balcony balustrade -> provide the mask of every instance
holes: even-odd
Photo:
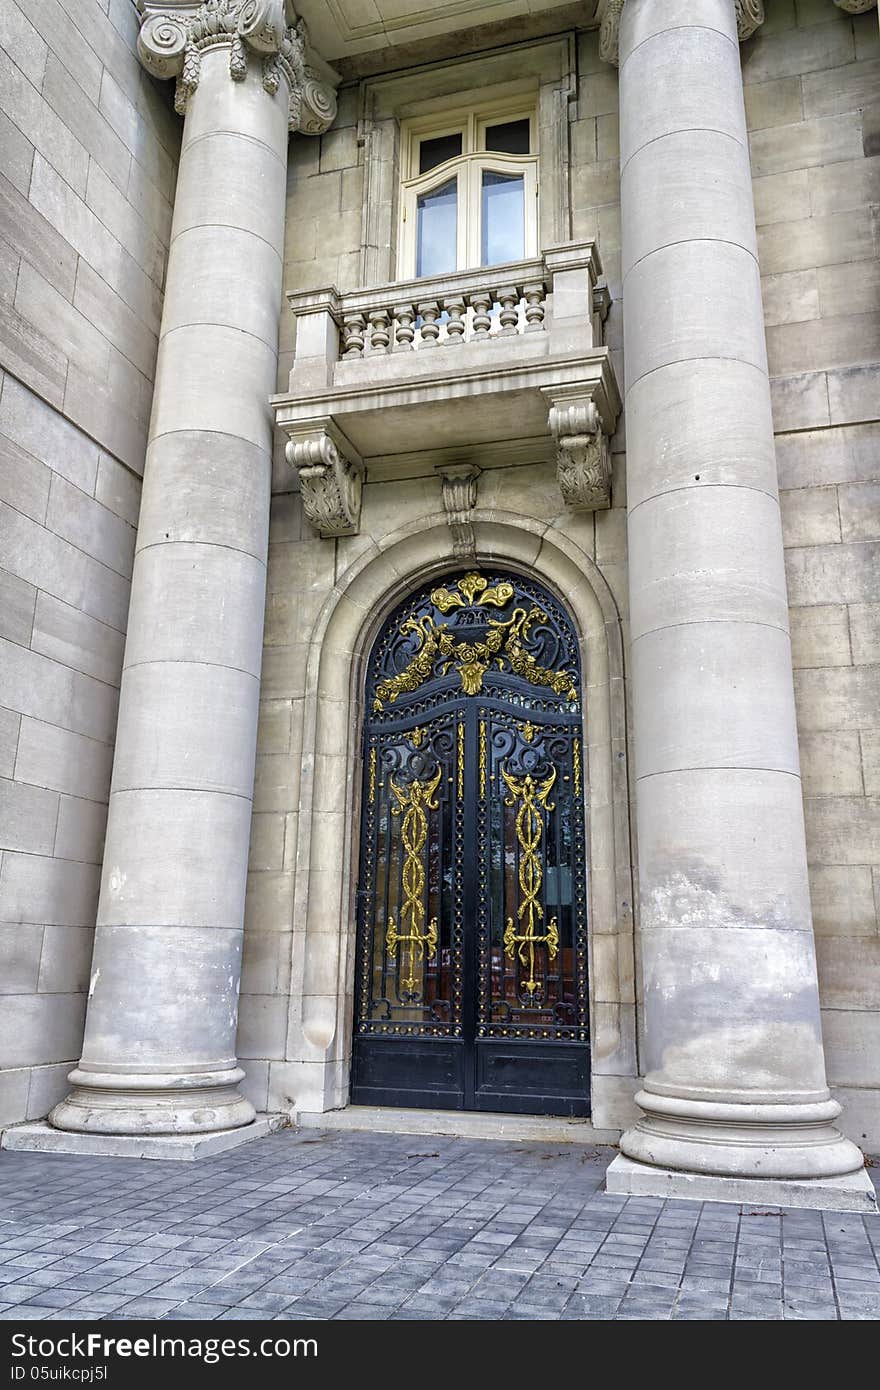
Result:
[[[364,470],[388,478],[417,454],[424,471],[468,468],[477,473],[482,461],[502,455],[536,463],[555,455],[562,496],[570,507],[593,509],[610,505],[610,473],[607,442],[616,425],[620,400],[608,349],[603,345],[602,328],[610,301],[607,289],[598,285],[601,265],[594,242],[579,242],[547,250],[540,257],[513,264],[463,271],[340,294],[334,287],[287,295],[296,320],[296,342],[289,392],[274,399],[276,421],[287,436],[287,459],[298,475],[307,515],[321,535],[342,535],[356,532]]]

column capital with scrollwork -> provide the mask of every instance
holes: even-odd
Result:
[[[624,8],[625,0],[599,0],[597,14],[600,24],[599,49],[602,60],[618,66],[618,43],[621,14]],[[765,18],[763,0],[734,0],[738,36],[741,42],[750,37],[760,26]]]
[[[260,64],[262,85],[271,97],[285,81],[289,94],[289,130],[309,134],[321,134],[331,126],[337,107],[335,87],[328,77],[330,71],[309,49],[305,21],[297,17],[290,0],[137,0],[141,26],[138,41],[138,55],[145,68],[158,79],[176,79],[175,108],[183,115],[190,97],[199,85],[202,55],[207,49],[228,46],[230,80],[243,82],[252,63]]]

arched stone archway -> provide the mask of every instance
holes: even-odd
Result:
[[[294,1112],[318,1113],[347,1104],[352,1021],[361,721],[366,658],[382,621],[411,589],[460,566],[446,521],[435,515],[407,526],[363,550],[328,595],[313,629],[308,652],[293,921],[291,987],[286,1071]],[[584,687],[586,828],[589,894],[590,988],[593,1125],[617,1130],[630,1121],[637,1076],[633,921],[623,644],[619,613],[612,592],[592,558],[565,533],[508,513],[475,511],[476,563],[491,561],[539,580],[564,603],[574,622],[580,645]]]

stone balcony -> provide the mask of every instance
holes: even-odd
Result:
[[[580,242],[554,248],[531,260],[341,293],[332,288],[288,295],[298,325],[289,393],[273,399],[276,421],[287,437],[286,457],[297,473],[306,513],[318,533],[327,536],[353,534],[357,529],[364,468],[394,477],[395,460],[411,462],[414,455],[427,455],[446,479],[475,477],[483,460],[508,455],[522,462],[555,456],[562,497],[571,508],[594,509],[610,506],[609,440],[620,412],[620,397],[602,328],[610,297],[597,283],[602,267],[594,242]]]

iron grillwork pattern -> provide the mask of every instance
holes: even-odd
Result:
[[[408,598],[383,626],[368,663],[363,758],[363,807],[358,890],[357,984],[352,1096],[355,1102],[578,1114],[588,1113],[587,887],[585,874],[581,686],[578,644],[570,621],[559,603],[542,587],[517,575],[472,571],[455,575]]]

